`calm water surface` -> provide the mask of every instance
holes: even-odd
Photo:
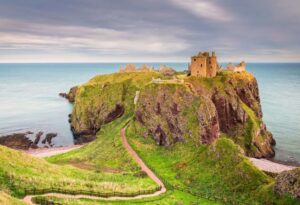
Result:
[[[54,138],[53,142],[56,146],[73,144],[73,139],[68,122],[68,114],[71,113],[72,107],[66,100],[58,96],[58,93],[68,91],[72,86],[84,83],[97,74],[109,73],[118,71],[120,64],[102,64],[0,64],[0,136],[11,133],[27,131],[36,131],[53,132],[58,133],[58,137]],[[265,122],[277,141],[276,150],[276,159],[280,160],[295,161],[300,162],[300,64],[248,64],[248,70],[256,76],[259,84],[261,99]],[[167,63],[178,70],[182,70],[188,66],[183,63]],[[159,64],[152,64],[154,66],[158,68]]]

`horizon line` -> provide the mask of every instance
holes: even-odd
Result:
[[[114,61],[82,61],[76,62],[75,60],[74,62],[70,61],[67,62],[63,61],[52,61],[46,62],[48,61],[44,61],[42,62],[0,62],[0,64],[97,64],[113,64],[111,63],[120,64],[127,64],[131,63],[136,64],[145,63],[143,64],[156,63],[183,63],[187,64],[191,62],[181,61]],[[245,63],[300,63],[300,61],[249,61]],[[239,61],[221,61],[218,63],[239,63]]]

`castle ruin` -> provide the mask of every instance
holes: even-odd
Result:
[[[133,64],[126,64],[125,68],[123,69],[122,65],[121,67],[120,65],[119,72],[121,73],[125,73],[140,72],[152,72],[154,70],[153,67],[149,67],[149,66],[145,64],[143,65],[139,68],[138,68]]]
[[[219,66],[217,61],[217,57],[215,53],[216,52],[212,52],[212,55],[210,56],[209,52],[199,52],[198,55],[192,56],[191,58],[191,62],[189,65],[189,71],[192,76],[203,77],[214,77],[216,76],[219,69]]]
[[[241,73],[240,72],[246,71],[246,63],[243,61],[237,65],[235,65],[231,63],[230,62],[227,66],[227,70],[230,71]]]

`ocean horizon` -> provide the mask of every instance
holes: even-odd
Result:
[[[72,105],[66,100],[57,95],[62,92],[67,92],[72,86],[83,84],[93,77],[98,74],[106,74],[118,71],[120,66],[124,67],[126,63],[122,63],[0,63],[0,136],[15,133],[30,131],[36,132],[40,131],[57,133],[59,135],[52,140],[55,146],[73,145],[73,138],[68,121],[68,115],[72,110]],[[287,162],[291,162],[300,164],[300,150],[298,149],[300,145],[300,128],[299,124],[300,120],[300,63],[292,62],[287,63],[247,63],[247,70],[252,73],[257,78],[259,87],[264,121],[269,129],[273,134],[277,144],[275,147],[276,155],[274,159]],[[140,62],[134,64],[138,65],[147,64],[157,68],[162,64],[172,67],[179,71],[187,69],[188,63],[157,62],[157,63]],[[224,66],[225,62],[220,64]]]

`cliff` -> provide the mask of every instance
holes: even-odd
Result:
[[[144,137],[152,137],[159,146],[172,146],[178,142],[202,144],[211,144],[221,135],[231,139],[243,148],[246,155],[259,158],[274,156],[274,151],[272,147],[275,143],[271,133],[267,131],[266,127],[262,120],[262,113],[257,82],[254,76],[246,72],[239,73],[223,72],[213,78],[186,77],[182,83],[177,83],[163,80],[172,79],[157,72],[149,72],[147,73],[119,73],[97,76],[85,84],[76,89],[74,108],[70,119],[72,130],[78,143],[91,141],[95,138],[95,134],[100,130],[102,125],[106,124],[127,113],[131,113],[144,131]],[[152,78],[161,78],[160,83],[153,83]],[[74,88],[70,94],[74,93]]]

